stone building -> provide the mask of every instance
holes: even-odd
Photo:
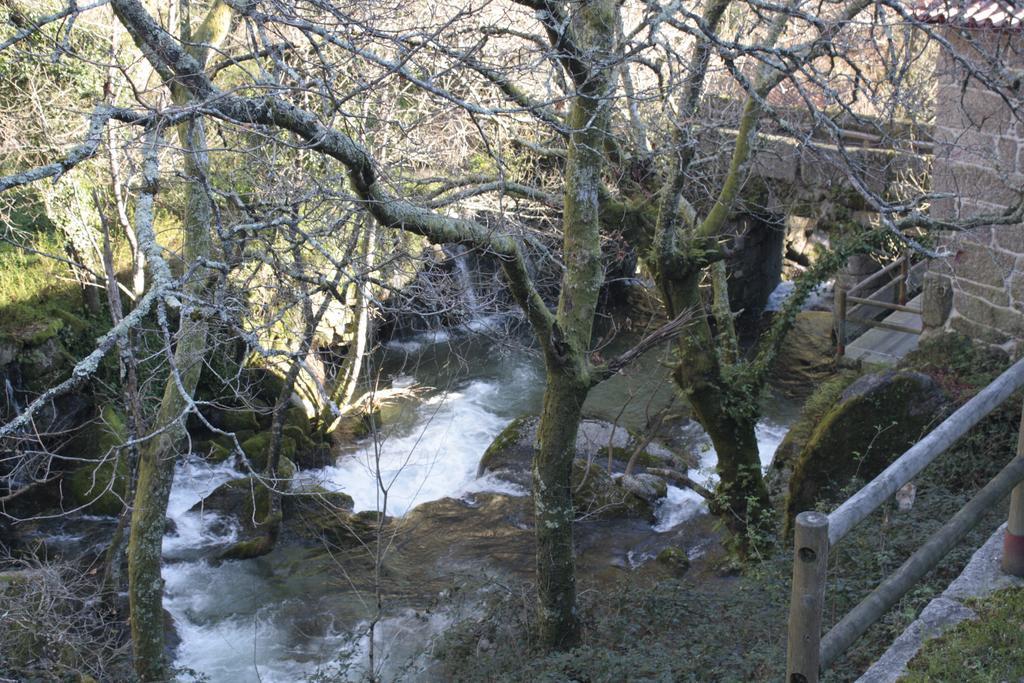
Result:
[[[949,195],[933,203],[931,216],[947,220],[968,220],[1018,210],[1024,198],[1024,110],[1021,106],[1024,71],[1024,4],[995,0],[928,0],[917,12],[920,18],[936,25],[948,43],[940,48],[936,69],[935,122],[935,152],[932,178],[934,192]],[[1024,221],[1006,225],[982,224],[964,232],[950,233],[944,245],[950,257],[931,262],[925,289],[925,328],[956,330],[985,343],[1001,346],[1016,354],[1024,350]]]

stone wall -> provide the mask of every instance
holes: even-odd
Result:
[[[944,30],[952,49],[943,49],[936,68],[936,147],[933,171],[933,191],[952,195],[934,202],[931,215],[944,219],[966,219],[1001,213],[1020,202],[1024,179],[1024,112],[1021,108],[1021,78],[1024,73],[1024,35],[975,28],[963,35],[951,27]],[[949,258],[931,263],[927,298],[946,315],[926,315],[926,326],[937,324],[1014,352],[1024,349],[1024,224],[1001,226],[984,226],[948,235],[945,245]],[[983,66],[978,68],[1001,87],[998,93],[987,87],[956,58],[982,66],[994,55],[1005,69],[1001,74]],[[951,305],[942,303],[942,292],[951,292]]]

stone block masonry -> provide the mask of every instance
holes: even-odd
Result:
[[[945,219],[968,219],[983,215],[998,215],[1022,201],[1024,189],[1024,99],[1020,80],[1024,77],[1024,38],[1019,33],[977,29],[959,30],[951,27],[944,29],[950,49],[943,49],[936,66],[935,154],[933,172],[933,191],[948,196],[933,203],[932,215]],[[928,282],[952,289],[952,305],[942,327],[955,330],[984,343],[999,346],[1016,355],[1024,351],[1024,224],[979,227],[970,231],[947,234],[943,244],[950,258],[930,264],[933,276]],[[977,66],[976,74],[965,66],[965,61]],[[993,56],[1001,69],[992,71]],[[1000,85],[997,93],[990,84]],[[990,82],[983,84],[979,74]]]

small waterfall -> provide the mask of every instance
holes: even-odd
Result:
[[[6,412],[13,417],[19,416],[23,409],[17,398],[15,389],[9,378],[5,376],[4,381],[5,400]]]
[[[460,294],[467,311],[467,318],[473,320],[481,316],[481,305],[474,282],[468,259],[469,251],[461,245],[453,245],[448,252],[455,265],[454,273]]]

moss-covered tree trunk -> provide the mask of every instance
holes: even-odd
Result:
[[[603,278],[600,247],[599,199],[613,93],[618,78],[617,69],[608,65],[617,46],[618,7],[613,0],[598,0],[582,4],[571,20],[568,35],[580,61],[570,61],[567,67],[577,88],[567,122],[571,130],[565,175],[563,229],[565,270],[554,327],[545,346],[546,388],[539,429],[539,448],[533,464],[533,489],[537,551],[538,623],[540,643],[549,648],[562,649],[575,645],[580,637],[576,604],[571,477],[577,431],[583,404],[590,386],[589,351],[594,319]]]
[[[707,315],[698,315],[677,342],[680,360],[673,373],[674,379],[689,401],[695,417],[709,435],[718,457],[717,470],[720,481],[718,492],[720,504],[729,528],[736,534],[741,551],[747,547],[748,533],[753,530],[770,528],[772,521],[770,500],[760,467],[759,448],[755,432],[758,411],[756,406],[757,396],[748,395],[739,377],[731,378],[726,374],[717,348],[723,343],[712,334]],[[686,310],[702,310],[703,303],[699,286],[700,270],[692,270],[683,277],[664,275],[660,279],[669,315],[673,317]]]
[[[167,678],[164,647],[163,586],[161,575],[161,546],[166,524],[166,510],[178,451],[187,439],[184,418],[199,380],[207,347],[208,323],[189,302],[201,300],[207,288],[205,278],[197,273],[184,287],[184,298],[173,354],[173,364],[153,427],[156,433],[141,449],[128,548],[130,621],[135,671],[142,681],[161,681]],[[177,129],[185,157],[184,172],[189,181],[183,218],[183,238],[182,255],[187,265],[211,255],[212,204],[206,186],[209,164],[203,119],[197,118]],[[205,63],[209,46],[219,45],[228,33],[231,11],[223,2],[216,2],[191,40],[190,54],[201,64]],[[185,90],[172,86],[174,100],[180,104],[189,98]],[[156,177],[145,179],[155,184]]]
[[[533,463],[533,489],[537,551],[538,613],[539,640],[547,647],[557,649],[568,648],[578,642],[579,626],[576,607],[575,566],[572,525],[574,517],[571,477],[579,421],[588,386],[585,379],[574,377],[570,367],[563,372],[549,370],[538,436],[540,445]]]

